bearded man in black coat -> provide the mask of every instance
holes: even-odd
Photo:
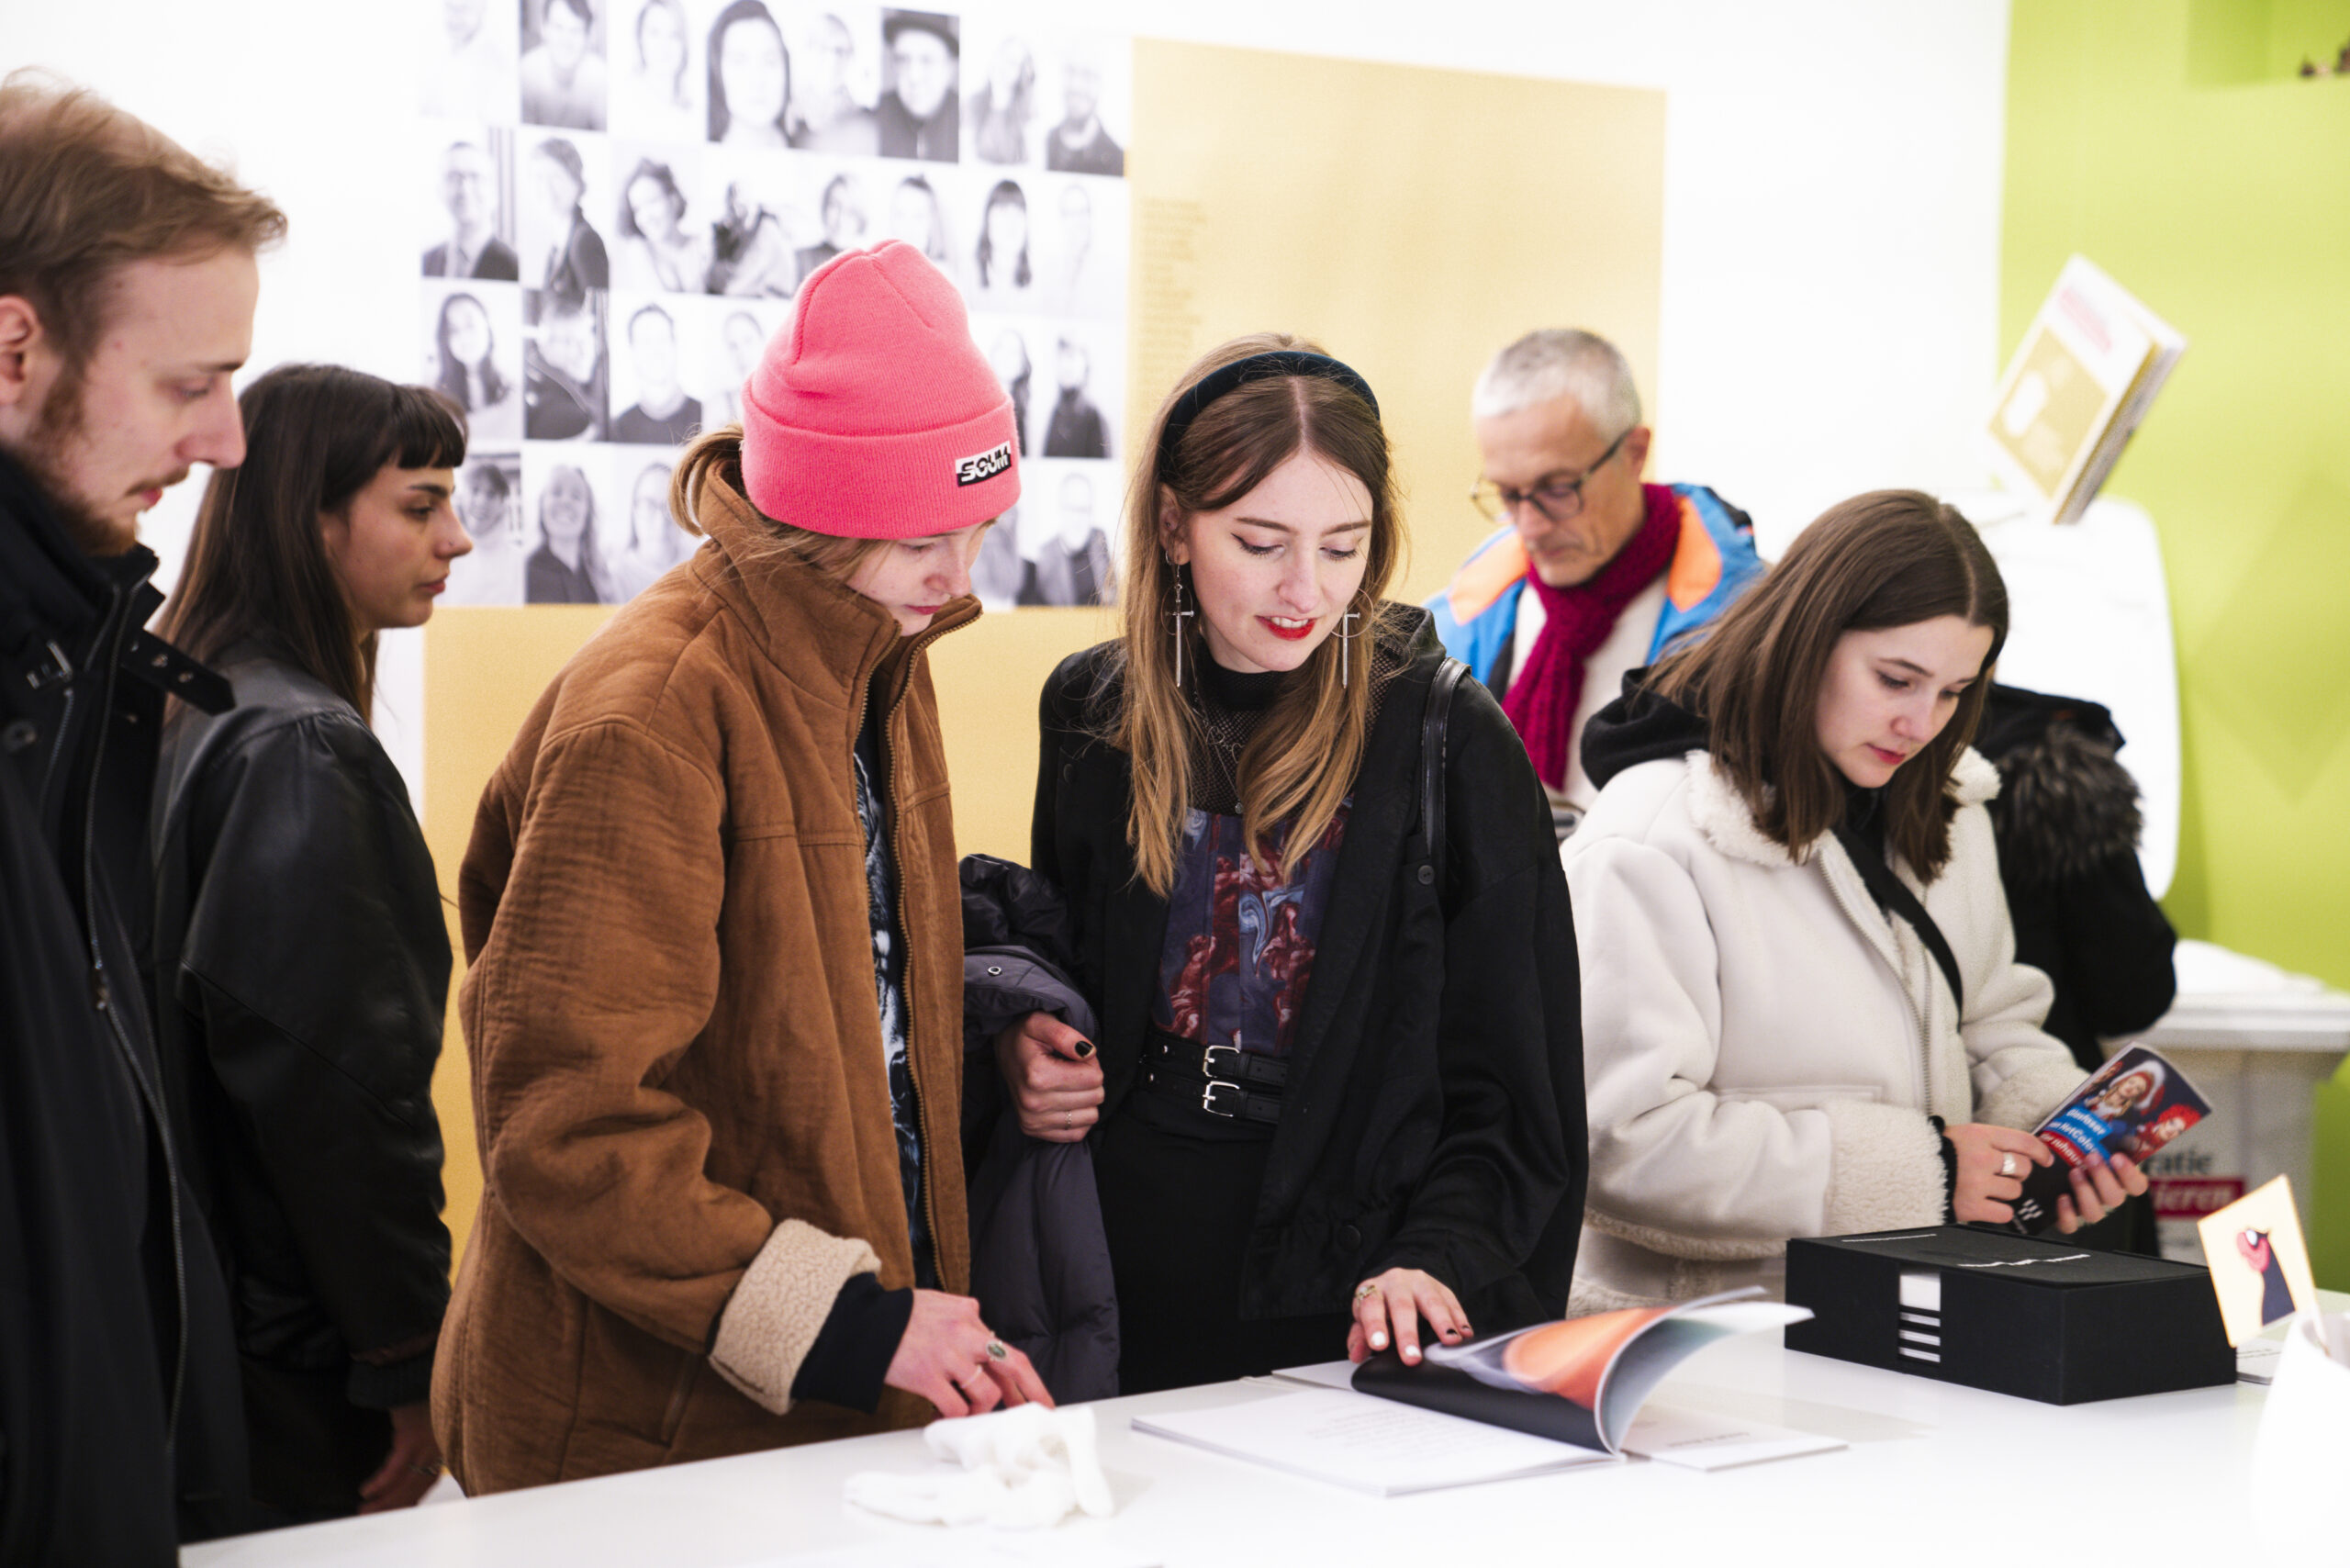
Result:
[[[21,73],[0,83],[0,1562],[173,1563],[177,1542],[244,1526],[247,1462],[226,1291],[166,1116],[138,956],[150,882],[145,830],[166,695],[202,708],[229,705],[228,685],[140,629],[161,599],[148,581],[157,558],[138,543],[138,518],[198,462],[233,467],[245,447],[229,377],[248,355],[257,286],[255,252],[284,234],[279,209],[96,96]]]

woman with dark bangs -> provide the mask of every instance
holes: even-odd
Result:
[[[1065,660],[1046,687],[1031,861],[1070,902],[1080,988],[1101,1003],[1097,1040],[1040,1013],[1004,1032],[996,1047],[1024,1131],[1050,1141],[1091,1140],[1119,1315],[1121,1393],[1139,1393],[1388,1350],[1416,1362],[1424,1334],[1449,1344],[1561,1314],[1572,1265],[1585,1163],[1575,940],[1544,797],[1522,745],[1493,700],[1446,659],[1424,611],[1383,600],[1404,543],[1387,440],[1364,378],[1296,338],[1269,334],[1227,342],[1192,366],[1158,414],[1126,516],[1123,637]]]
[[[1585,994],[1588,1083],[1595,1157],[1574,1294],[1582,1310],[1652,1305],[1751,1284],[1782,1290],[1787,1239],[1958,1222],[2008,1223],[2027,1172],[2053,1158],[2031,1131],[2084,1077],[2065,1047],[2041,1029],[2052,991],[2040,971],[2018,964],[1987,812],[1998,776],[1970,746],[2008,627],[2007,595],[1993,559],[1966,519],[1927,495],[1885,490],[1831,507],[1701,644],[1670,657],[1588,725],[1583,761],[1601,794],[1562,855],[1595,984]],[[2127,1160],[2075,1174],[2057,1223],[2068,1234],[2146,1185]]]
[[[431,1486],[441,1464],[426,1406],[439,1327],[449,1298],[450,1238],[441,1220],[442,1149],[431,1093],[452,961],[433,867],[400,776],[370,728],[378,633],[429,620],[453,560],[472,548],[451,501],[466,440],[461,418],[437,393],[330,365],[292,365],[270,371],[242,394],[247,459],[208,481],[182,578],[159,629],[230,679],[237,706],[217,716],[182,708],[166,722],[154,809],[157,899],[151,964],[165,1087],[234,1299],[256,1499],[280,1524],[408,1506]]]

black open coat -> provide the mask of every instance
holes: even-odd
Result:
[[[222,1533],[244,1523],[245,1457],[227,1300],[166,1108],[135,956],[147,885],[145,820],[165,690],[220,707],[229,697],[219,678],[138,629],[161,599],[146,582],[156,558],[142,547],[102,561],[84,555],[29,474],[0,453],[0,1563],[172,1563],[178,1538]]]
[[[1562,1314],[1578,1237],[1587,1168],[1577,957],[1569,904],[1545,797],[1516,732],[1482,686],[1462,680],[1449,718],[1443,887],[1420,833],[1421,725],[1427,689],[1443,656],[1421,611],[1402,620],[1412,653],[1386,693],[1358,776],[1334,888],[1293,1042],[1284,1114],[1275,1132],[1243,1273],[1241,1316],[1255,1318],[1344,1310],[1357,1282],[1391,1267],[1422,1268],[1453,1287],[1481,1334]],[[1067,891],[1076,925],[1080,985],[1100,1002],[1106,1122],[1136,1083],[1164,946],[1168,904],[1137,880],[1127,836],[1130,757],[1099,737],[1115,711],[1116,648],[1106,644],[1066,659],[1046,684],[1031,863]]]

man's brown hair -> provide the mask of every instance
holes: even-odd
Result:
[[[119,267],[143,259],[204,257],[230,248],[252,252],[283,238],[287,221],[278,207],[99,95],[31,69],[0,79],[0,292],[30,301],[66,364],[69,381],[85,364],[106,328],[101,295]]]

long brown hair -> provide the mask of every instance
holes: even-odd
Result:
[[[462,416],[436,389],[397,384],[337,364],[291,364],[274,368],[246,387],[239,402],[247,434],[247,454],[240,467],[214,472],[202,496],[185,567],[158,625],[159,633],[198,659],[213,659],[245,643],[303,670],[371,718],[376,636],[362,634],[326,553],[320,514],[341,513],[385,467],[454,469],[464,462],[467,438]]]
[[[1338,382],[1315,375],[1273,375],[1247,382],[1203,409],[1176,442],[1170,461],[1160,456],[1160,437],[1172,408],[1187,390],[1223,365],[1280,349],[1323,353],[1309,341],[1267,332],[1234,340],[1205,354],[1185,372],[1158,410],[1140,450],[1147,455],[1128,498],[1120,700],[1103,738],[1129,754],[1133,781],[1128,832],[1141,881],[1162,897],[1170,890],[1192,792],[1189,756],[1198,721],[1175,679],[1175,637],[1183,637],[1186,672],[1205,655],[1195,618],[1175,619],[1179,570],[1167,558],[1159,523],[1163,498],[1186,517],[1234,505],[1295,454],[1308,451],[1355,475],[1372,502],[1366,571],[1351,605],[1367,637],[1348,655],[1354,676],[1343,683],[1337,637],[1326,639],[1259,722],[1237,768],[1244,834],[1253,855],[1266,856],[1270,830],[1287,820],[1292,844],[1312,843],[1324,831],[1354,782],[1368,736],[1371,652],[1382,641],[1401,642],[1401,619],[1380,598],[1398,566],[1404,543],[1387,439],[1371,405]]]
[[[1759,586],[1726,613],[1703,642],[1665,660],[1649,684],[1655,691],[1706,718],[1712,756],[1732,782],[1764,834],[1798,855],[1836,823],[1845,808],[1844,780],[1816,740],[1818,695],[1832,649],[1846,632],[1884,630],[1950,615],[1993,632],[1992,646],[1950,722],[1885,788],[1887,845],[1929,881],[1949,860],[1949,823],[1956,806],[1946,789],[1958,756],[1975,735],[2008,629],[2009,605],[2002,577],[1975,530],[1956,510],[1919,491],[1869,492],[1832,506],[1807,528]]]
[[[689,534],[704,534],[697,515],[707,481],[714,476],[740,495],[745,494],[740,465],[744,426],[737,422],[700,433],[683,451],[670,478],[670,510],[675,521]],[[782,559],[845,584],[868,557],[886,547],[890,541],[827,534],[760,515],[768,532],[760,555]]]

